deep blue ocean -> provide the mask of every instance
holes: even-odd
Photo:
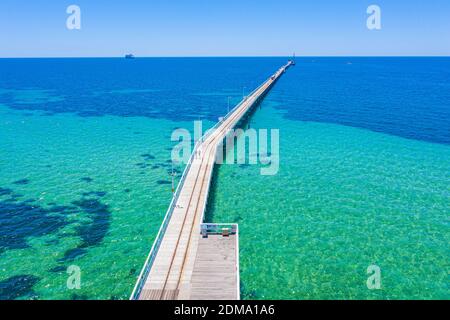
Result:
[[[18,110],[41,110],[48,116],[59,113],[74,113],[83,117],[110,115],[126,117],[139,116],[170,119],[174,121],[204,119],[215,121],[227,108],[227,94],[237,100],[243,90],[248,93],[258,85],[288,58],[154,58],[129,60],[119,59],[0,59],[0,102]],[[285,95],[281,108],[287,111],[285,116],[290,119],[336,123],[401,136],[407,138],[450,144],[450,58],[365,58],[312,58],[297,58],[297,69],[289,77],[289,83],[283,87]],[[58,99],[36,99],[31,102],[18,99],[9,90],[40,89]],[[120,91],[132,87],[136,94],[110,95],[106,94]],[[222,95],[214,94],[222,91]]]

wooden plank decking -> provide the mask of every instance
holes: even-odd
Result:
[[[291,61],[280,69],[242,102],[205,138],[201,141],[196,150],[200,154],[193,159],[183,183],[179,187],[180,191],[166,228],[161,234],[162,240],[156,250],[154,258],[150,260],[151,253],[141,274],[132,295],[132,299],[238,299],[239,282],[236,265],[237,236],[233,235],[226,237],[211,235],[207,238],[202,238],[200,234],[200,224],[202,223],[216,156],[217,148],[223,140],[230,129],[233,129],[240,120],[265,94],[291,64]],[[216,286],[212,286],[213,281],[224,288],[219,291]],[[151,268],[147,267],[151,261]]]
[[[220,235],[209,235],[208,238],[200,238],[198,245],[197,254],[191,280],[190,296],[188,298],[191,300],[239,300],[239,278],[236,273],[239,271],[238,266],[238,235],[236,234],[226,237]]]

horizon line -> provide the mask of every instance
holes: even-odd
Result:
[[[135,59],[146,58],[288,58],[293,56],[291,55],[230,55],[226,56],[218,55],[185,55],[187,56],[182,55],[178,56],[172,55],[163,56],[156,55],[154,56],[135,56]],[[306,55],[304,56],[300,55],[296,55],[296,59],[307,58],[319,58],[323,57],[336,58],[365,58],[363,57],[371,58],[396,57],[400,58],[405,57],[424,57],[424,58],[428,57],[449,58],[450,54],[448,55]],[[125,58],[125,54],[120,56],[51,56],[26,56],[22,57],[18,56],[10,56],[0,57],[0,59],[78,59],[76,58],[85,59],[92,59],[99,58],[97,59],[108,58]]]

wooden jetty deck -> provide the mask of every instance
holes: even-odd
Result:
[[[239,246],[238,232],[227,237],[217,233],[210,235],[206,238],[200,237],[198,245],[197,254],[191,280],[190,296],[188,298],[192,300],[238,300],[240,296],[239,283]]]
[[[130,299],[184,299],[239,299],[239,250],[237,225],[203,224],[204,216],[217,150],[230,129],[234,128],[244,115],[262,99],[272,86],[293,62],[289,61],[261,85],[246,97],[196,143],[191,157],[187,165],[148,257],[138,279]],[[224,237],[222,233],[229,233]]]

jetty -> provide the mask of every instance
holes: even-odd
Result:
[[[138,278],[130,298],[131,300],[240,300],[239,260],[239,229],[237,224],[229,223],[205,223],[204,218],[217,151],[230,130],[234,128],[261,100],[289,67],[295,63],[290,60],[247,96],[213,127],[206,132],[196,143],[191,156],[186,166],[152,247]]]

